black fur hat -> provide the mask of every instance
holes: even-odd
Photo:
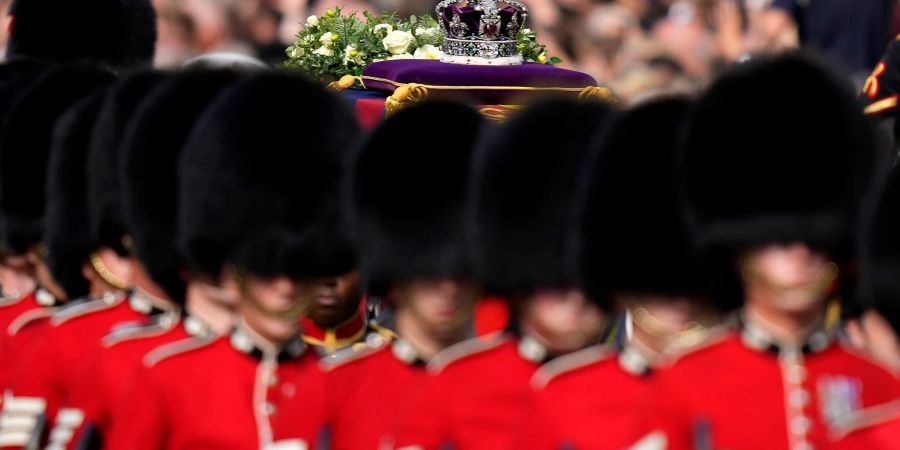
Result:
[[[89,285],[82,273],[82,266],[89,258],[90,254],[97,246],[90,232],[87,203],[87,156],[92,130],[103,99],[102,92],[98,92],[83,100],[68,110],[59,120],[54,130],[48,170],[46,210],[44,220],[44,242],[46,250],[46,261],[53,277],[61,286],[69,298],[79,298],[89,294]]]
[[[889,321],[896,333],[900,334],[900,281],[897,276],[900,265],[900,216],[900,169],[896,165],[887,176],[883,177],[879,187],[866,201],[861,237],[858,242],[859,268],[857,291],[845,307],[851,316],[860,314],[871,309],[877,311]]]
[[[355,267],[355,255],[342,224],[338,188],[346,157],[359,136],[354,114],[341,98],[311,82],[291,74],[271,72],[254,75],[231,88],[207,111],[195,128],[184,151],[179,179],[181,198],[179,202],[179,244],[195,270],[208,274],[220,274],[223,261],[259,276],[287,275],[300,278],[344,274]]]
[[[11,59],[25,57],[63,63],[87,60],[114,70],[122,70],[150,66],[153,61],[157,36],[156,15],[151,0],[15,0],[9,9],[12,20],[6,55]]]
[[[241,76],[236,72],[229,70],[193,70],[178,74],[155,90],[141,105],[126,132],[122,152],[122,191],[125,223],[131,234],[136,255],[146,268],[152,279],[161,286],[173,300],[183,301],[186,287],[181,271],[186,268],[186,263],[176,246],[177,209],[179,186],[177,177],[179,156],[195,123],[202,113],[223,91]]]
[[[713,272],[711,263],[699,254],[691,243],[688,226],[677,194],[676,173],[676,148],[692,108],[692,102],[685,98],[668,98],[641,105],[623,115],[601,139],[591,163],[584,174],[580,210],[582,214],[580,234],[581,266],[585,291],[590,298],[603,303],[613,293],[683,296],[713,296],[717,293],[712,282],[723,279]]]
[[[488,291],[502,295],[527,294],[538,288],[562,288],[579,287],[575,246],[572,230],[576,216],[574,208],[579,174],[586,162],[593,137],[612,116],[611,107],[601,103],[580,103],[559,101],[534,106],[524,111],[482,140],[475,152],[469,193],[467,233],[480,279]]]
[[[464,238],[464,207],[469,171],[474,144],[483,125],[483,119],[474,109],[460,104],[444,103],[427,103],[419,107],[404,110],[389,119],[376,129],[355,157],[349,180],[350,207],[354,234],[359,246],[361,271],[371,293],[384,294],[393,282],[415,278],[462,278],[474,276]],[[444,124],[452,128],[453,132],[434,137],[435,124]]]
[[[23,254],[32,245],[41,242],[45,204],[45,193],[48,162],[54,126],[67,109],[88,95],[114,82],[114,76],[105,70],[83,65],[69,65],[53,69],[42,76],[23,93],[9,112],[0,137],[0,212],[3,216],[4,228],[4,243],[6,250],[14,254]]]
[[[166,74],[155,71],[140,71],[121,79],[107,91],[92,134],[91,143],[88,156],[88,202],[91,230],[101,246],[108,247],[115,250],[121,255],[128,254],[123,244],[123,239],[128,233],[123,217],[120,163],[123,150],[123,140],[126,129],[141,103],[157,87],[166,79]]]
[[[799,53],[763,58],[733,67],[714,83],[698,104],[682,154],[684,188],[696,237],[702,246],[732,251],[767,243],[803,242],[830,252],[838,259],[847,252],[857,205],[866,186],[874,157],[874,139],[850,85],[818,62]]]

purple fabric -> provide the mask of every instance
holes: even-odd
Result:
[[[447,86],[497,86],[579,88],[597,86],[596,80],[589,75],[579,72],[536,63],[528,63],[517,66],[482,66],[450,64],[432,60],[396,60],[373,63],[363,69],[362,76],[381,78],[404,84],[412,83]],[[475,103],[494,104],[509,103],[530,95],[546,95],[546,92],[511,90],[480,90],[452,91],[430,90],[430,96],[459,99],[468,99]],[[366,89],[392,93],[396,87],[389,83],[363,79]],[[578,92],[561,93],[561,95],[577,96]]]

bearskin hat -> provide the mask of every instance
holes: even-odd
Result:
[[[610,106],[602,103],[582,103],[556,101],[534,106],[524,111],[481,140],[475,152],[467,208],[467,233],[479,278],[489,292],[506,296],[526,294],[538,288],[563,288],[578,287],[577,264],[574,239],[570,232],[576,219],[574,207],[579,174],[586,161],[593,137],[613,115]]]
[[[149,95],[135,115],[123,139],[122,158],[122,192],[125,224],[131,235],[136,255],[146,268],[152,279],[162,287],[172,300],[183,301],[186,287],[181,271],[186,268],[185,260],[176,247],[177,207],[179,186],[177,177],[179,157],[195,122],[224,89],[241,77],[233,70],[191,70],[174,76]]]
[[[44,220],[44,242],[46,250],[46,261],[52,275],[71,299],[89,295],[89,285],[82,273],[82,267],[96,247],[96,242],[90,232],[87,208],[87,156],[92,130],[103,99],[102,92],[98,92],[80,102],[68,110],[59,120],[54,130],[48,170],[46,210]]]
[[[897,231],[900,224],[900,169],[895,166],[886,176],[882,176],[878,187],[865,203],[862,225],[863,231],[858,242],[859,270],[855,294],[845,307],[851,315],[859,314],[868,310],[875,310],[888,320],[896,332],[900,335],[900,281],[897,276],[900,265],[900,236]]]
[[[220,274],[223,260],[241,270],[261,276],[287,275],[298,278],[338,275],[351,271],[355,266],[355,254],[347,236],[347,230],[341,219],[339,187],[348,153],[358,139],[358,128],[351,110],[340,97],[309,81],[292,74],[271,72],[254,75],[232,87],[209,108],[194,129],[183,154],[179,180],[181,195],[179,203],[179,244],[195,270],[208,274]]]
[[[683,184],[695,237],[701,246],[729,251],[774,242],[803,242],[832,253],[838,259],[849,250],[852,224],[860,198],[865,191],[874,158],[874,140],[872,130],[863,115],[850,86],[820,63],[805,55],[792,53],[773,57],[766,57],[733,67],[714,82],[697,106],[681,157]]]
[[[31,245],[41,242],[43,227],[42,221],[45,209],[47,168],[54,126],[59,118],[73,105],[90,94],[114,82],[114,76],[105,70],[85,65],[69,65],[52,69],[41,77],[22,94],[10,111],[0,136],[0,212],[3,216],[5,248],[14,254],[24,254]]]
[[[646,103],[627,112],[602,136],[583,178],[580,230],[581,269],[585,292],[596,301],[602,301],[614,293],[649,294],[676,296],[713,296],[717,293],[712,282],[723,278],[713,272],[711,263],[698,252],[691,242],[683,208],[677,194],[676,173],[676,149],[692,107],[691,101],[685,98],[667,98]]]
[[[15,0],[9,9],[12,19],[7,47],[7,56],[11,59],[25,57],[63,63],[88,61],[116,71],[150,66],[153,61],[157,36],[156,14],[151,0],[98,0],[80,1],[58,0]]]
[[[427,103],[422,106],[401,111],[378,127],[355,156],[349,180],[351,222],[360,253],[360,266],[370,292],[383,294],[396,281],[415,278],[462,278],[474,276],[464,237],[464,203],[473,148],[484,121],[478,112],[464,105],[448,103]],[[452,124],[453,132],[434,138],[434,124]]]
[[[88,202],[91,230],[101,246],[108,247],[115,250],[121,255],[127,254],[122,240],[128,233],[123,217],[120,167],[123,140],[127,127],[141,103],[157,87],[166,79],[167,75],[156,71],[144,71],[131,74],[121,79],[107,91],[92,134],[91,143],[88,156]]]

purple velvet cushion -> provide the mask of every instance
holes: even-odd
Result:
[[[537,95],[551,93],[573,96],[577,96],[582,88],[597,86],[596,81],[589,75],[579,72],[531,62],[516,66],[482,66],[450,64],[432,60],[393,60],[370,64],[363,69],[362,80],[367,89],[391,93],[400,85],[412,83],[427,85],[431,97],[446,97],[461,99],[468,97],[470,101],[488,104],[497,104],[521,101],[523,96]],[[537,90],[531,88],[542,88]]]

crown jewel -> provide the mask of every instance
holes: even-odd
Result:
[[[524,26],[528,13],[527,7],[518,1],[508,0],[444,0],[435,7],[445,36],[443,48],[444,56],[441,61],[452,63],[482,65],[513,65],[523,63],[523,58],[517,47],[518,34]]]

